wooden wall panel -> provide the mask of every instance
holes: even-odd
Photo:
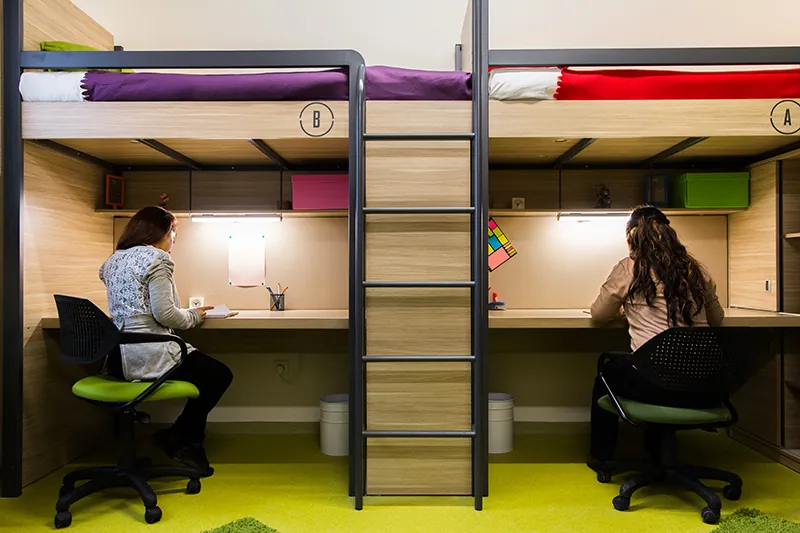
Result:
[[[754,167],[751,171],[750,192],[750,206],[746,211],[729,215],[729,290],[731,306],[773,311],[778,311],[778,298],[777,279],[778,275],[777,254],[778,250],[777,203],[777,162]],[[765,285],[768,279],[772,285],[772,290],[768,292]]]
[[[466,362],[442,363],[436,362],[382,363],[369,363],[367,370],[367,428],[373,430],[469,430],[471,426],[471,364]]]
[[[374,438],[367,441],[367,463],[366,492],[370,495],[441,495],[468,495],[472,494],[471,481],[471,439],[386,439]]]
[[[519,253],[489,275],[492,292],[497,292],[510,309],[553,308],[588,309],[613,266],[629,253],[625,239],[626,217],[605,217],[581,224],[576,218],[548,216],[544,217],[494,217],[497,222]],[[707,268],[717,285],[718,295],[723,306],[728,303],[727,286],[728,265],[727,256],[727,222],[725,216],[670,216],[671,224],[689,251]]]
[[[373,142],[368,144],[365,172],[366,178],[366,203],[367,207],[446,206],[462,207],[470,205],[470,143],[461,141],[432,142]]]
[[[270,210],[279,208],[280,178],[280,172],[193,172],[192,177],[192,209],[201,210],[225,209],[236,210]],[[291,191],[284,191],[285,198],[291,198]]]
[[[371,288],[366,291],[366,353],[375,356],[400,355],[471,355],[471,290],[467,288]],[[370,363],[367,373],[367,426],[372,429],[468,429],[471,425],[471,369],[469,363]],[[466,215],[381,215],[368,217],[366,229],[366,277],[372,281],[465,281],[470,279],[470,217]],[[371,207],[436,206],[470,206],[470,145],[466,141],[445,142],[381,142],[368,144],[366,164],[366,204]],[[367,448],[367,492],[372,494],[471,494],[471,440],[417,439],[370,439]]]
[[[782,219],[782,225],[781,232],[782,236],[795,233],[800,233],[800,159],[781,161]],[[783,293],[783,311],[787,312],[800,313],[800,238],[787,238],[781,238],[782,254],[781,286]]]
[[[375,288],[368,289],[366,297],[367,355],[467,355],[471,354],[470,299],[470,290],[459,288],[449,289]]]
[[[785,333],[784,356],[784,446],[789,449],[800,449],[800,331],[789,329]]]
[[[113,50],[114,44],[114,36],[85,13],[70,0],[24,0],[23,15],[24,22],[23,33],[23,49],[39,51],[41,41],[65,41],[89,46],[102,50]]]
[[[112,429],[107,414],[71,395],[72,382],[86,374],[89,370],[59,363],[56,340],[37,326],[43,316],[55,316],[53,295],[59,293],[89,298],[102,308],[106,307],[105,289],[98,277],[98,269],[112,251],[112,219],[94,213],[104,176],[102,169],[26,142],[25,151],[24,272],[24,324],[23,483],[28,484],[92,449]]]
[[[559,203],[559,194],[558,171],[491,171],[489,181],[490,209],[512,209],[512,198],[524,198],[526,210],[535,209],[558,209]]]
[[[466,281],[470,279],[470,215],[367,215],[366,230],[366,276],[368,280],[397,281]]]
[[[777,332],[765,331],[753,332],[762,338],[759,346],[765,353],[760,355],[770,359],[731,399],[741,418],[736,426],[774,445],[779,446],[781,442],[781,369],[780,346]]]
[[[190,205],[189,198],[189,171],[135,171],[122,173],[125,180],[125,209],[137,210],[146,206],[157,205],[160,201],[160,194],[166,193],[170,200],[167,208],[171,210],[188,210]],[[107,207],[103,205],[99,207]]]

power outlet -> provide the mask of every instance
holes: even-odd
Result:
[[[205,306],[204,305],[204,298],[202,297],[190,297],[189,300],[189,308],[192,309]]]
[[[525,208],[525,198],[521,198],[515,197],[516,198],[512,198],[512,209],[517,210],[524,210]]]
[[[288,383],[293,380],[293,366],[288,359],[279,359],[274,361],[274,370],[276,374],[282,380]]]

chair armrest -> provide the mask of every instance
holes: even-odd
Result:
[[[598,375],[605,387],[612,402],[620,417],[626,422],[632,425],[637,425],[627,414],[611,388],[603,374],[603,366],[606,361],[614,358],[627,357],[631,355],[630,353],[622,352],[605,352],[599,357],[598,364]]]
[[[120,344],[138,344],[156,342],[174,342],[178,344],[181,352],[181,356],[180,360],[154,382],[138,396],[134,399],[118,407],[117,410],[125,410],[134,407],[156,391],[175,371],[181,364],[188,352],[186,344],[180,337],[168,334],[142,333],[132,333],[122,332],[120,336]]]

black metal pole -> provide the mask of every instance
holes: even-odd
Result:
[[[362,510],[365,485],[365,442],[362,432],[365,428],[364,383],[364,363],[362,358],[365,354],[364,315],[364,251],[365,237],[363,205],[364,201],[363,171],[365,162],[364,143],[365,115],[365,101],[364,90],[365,68],[362,57],[361,63],[350,65],[349,110],[349,238],[350,262],[349,291],[349,354],[351,362],[349,414],[350,426],[350,492],[354,497],[355,510]]]
[[[483,509],[483,497],[488,494],[488,396],[485,391],[488,325],[488,305],[486,300],[488,283],[487,231],[488,223],[488,55],[488,0],[473,0],[472,25],[473,116],[472,181],[472,203],[475,209],[472,218],[472,278],[474,282],[472,302],[473,308],[472,340],[474,360],[472,376],[473,398],[473,420],[475,435],[473,442],[473,493],[475,510]]]
[[[24,157],[21,121],[21,98],[19,92],[19,85],[21,73],[20,58],[22,47],[22,0],[4,0],[3,5],[2,97],[2,168],[3,188],[2,281],[2,360],[3,383],[2,430],[2,489],[0,493],[3,497],[19,497],[22,490],[22,431],[23,309],[22,222]]]

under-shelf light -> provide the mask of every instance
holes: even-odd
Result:
[[[282,213],[268,214],[238,214],[234,215],[216,214],[205,214],[191,215],[191,221],[198,223],[215,223],[219,224],[224,223],[249,224],[272,223],[282,221]]]
[[[590,211],[582,212],[559,212],[557,215],[557,220],[561,220],[561,218],[565,218],[579,222],[590,222],[600,220],[607,220],[615,218],[629,218],[633,211],[624,211],[610,211],[594,212]]]

